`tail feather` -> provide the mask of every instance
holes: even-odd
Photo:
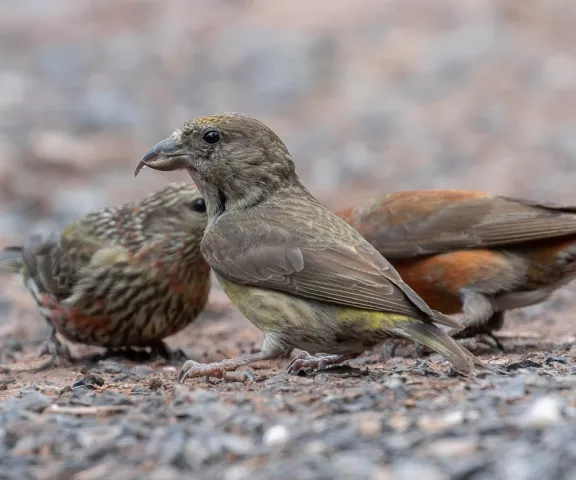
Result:
[[[22,253],[22,248],[18,246],[12,246],[6,248],[0,252],[0,273],[20,273],[23,264]]]
[[[421,322],[404,322],[397,326],[397,334],[410,339],[427,347],[441,355],[449,361],[450,361],[456,370],[465,373],[470,373],[475,365],[483,368],[487,368],[485,364],[468,350],[461,346],[452,338],[433,324]]]
[[[435,323],[460,330],[464,327],[458,321],[451,317],[435,310],[432,310],[433,314],[430,319]]]

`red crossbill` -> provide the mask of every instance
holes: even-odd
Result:
[[[546,300],[553,291],[573,279],[576,271],[576,208],[475,192],[455,190],[424,190],[401,192],[382,196],[357,207],[342,211],[337,214],[360,232],[371,244],[395,266],[403,279],[433,308],[447,314],[463,313],[464,330],[452,332],[454,337],[461,338],[494,331],[502,327],[506,310],[535,304]]]
[[[352,227],[318,203],[299,180],[290,154],[278,136],[258,120],[237,114],[220,114],[191,120],[149,151],[141,161],[135,173],[145,166],[159,170],[187,170],[205,198],[209,220],[201,245],[202,254],[214,271],[228,297],[250,321],[264,332],[265,338],[261,352],[206,365],[191,361],[185,363],[178,376],[179,382],[190,376],[246,377],[228,374],[238,367],[252,362],[276,357],[294,347],[309,352],[295,359],[288,368],[289,373],[304,368],[322,368],[357,356],[369,348],[393,337],[408,338],[444,355],[458,371],[469,372],[480,361],[441,330],[434,323],[459,328],[457,321],[432,310],[401,278],[395,269]],[[327,356],[311,357],[308,353],[331,353]]]
[[[68,354],[67,348],[56,339],[56,332],[74,342],[112,348],[123,347],[150,346],[163,356],[172,356],[162,340],[189,325],[204,308],[210,289],[210,270],[200,253],[200,242],[207,220],[205,202],[196,188],[188,183],[169,185],[138,201],[95,211],[72,223],[59,234],[29,237],[22,246],[10,247],[0,253],[0,271],[22,274],[26,286],[33,295],[39,310],[52,329],[41,353]]]

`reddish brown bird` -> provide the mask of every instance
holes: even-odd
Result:
[[[164,357],[181,356],[180,352],[171,352],[162,340],[179,331],[191,323],[204,308],[210,290],[210,269],[200,254],[200,243],[207,221],[205,201],[196,188],[188,182],[169,185],[137,201],[94,211],[70,224],[58,234],[30,237],[20,246],[9,247],[0,253],[0,272],[20,273],[29,291],[33,294],[40,312],[50,325],[51,332],[41,353],[69,356],[68,348],[57,340],[56,332],[71,341],[110,348],[129,347],[151,347]]]
[[[458,339],[483,333],[489,335],[502,327],[506,310],[537,304],[547,299],[551,293],[574,278],[576,271],[576,207],[537,202],[479,192],[455,190],[425,190],[394,193],[377,198],[358,207],[342,211],[337,214],[360,232],[399,272],[402,278],[434,309],[447,314],[463,313],[463,330],[451,333]]]

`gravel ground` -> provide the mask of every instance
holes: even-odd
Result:
[[[338,209],[364,200],[379,192],[420,188],[465,188],[573,203],[576,180],[576,59],[576,3],[570,0],[410,0],[253,1],[145,0],[13,0],[0,3],[0,246],[32,232],[59,228],[92,208],[135,198],[182,175],[145,172],[134,180],[131,175],[140,155],[189,117],[219,111],[241,111],[263,118],[286,141],[304,181],[325,205]],[[248,385],[197,380],[179,386],[172,383],[178,367],[155,360],[92,359],[97,349],[72,345],[78,363],[38,373],[24,372],[38,363],[36,352],[47,331],[18,279],[0,278],[0,364],[10,367],[0,372],[0,479],[130,479],[134,478],[313,479],[576,479],[575,285],[565,288],[546,303],[510,314],[503,336],[507,354],[476,350],[495,372],[480,372],[468,378],[454,376],[440,358],[412,359],[408,349],[374,351],[344,367],[313,376],[285,376],[286,359],[254,365],[255,383]],[[185,331],[168,340],[172,346],[183,346],[196,361],[215,361],[258,348],[262,336],[233,309],[216,286],[206,313]]]
[[[236,384],[173,386],[171,375],[146,367],[104,362],[62,387],[39,383],[18,388],[19,395],[5,403],[0,418],[2,429],[2,478],[83,479],[118,478],[178,478],[193,472],[204,478],[247,479],[298,479],[339,478],[384,479],[504,478],[531,479],[574,478],[576,459],[574,421],[575,372],[569,350],[514,359],[499,359],[506,373],[499,375],[488,374],[469,379],[454,378],[443,369],[426,362],[393,361],[384,366],[374,358],[371,365],[312,377],[290,377],[263,371],[259,382],[249,387]]]
[[[314,375],[293,376],[282,373],[288,359],[262,362],[251,367],[256,381],[247,385],[195,378],[182,386],[173,382],[179,365],[168,365],[162,360],[93,359],[96,348],[72,346],[79,363],[38,373],[17,371],[39,364],[36,353],[43,326],[31,308],[26,314],[26,297],[12,305],[19,313],[8,317],[9,321],[29,324],[38,338],[26,330],[3,337],[2,361],[12,369],[0,375],[0,479],[174,479],[182,477],[220,479],[327,479],[352,478],[376,480],[447,479],[576,479],[576,350],[571,326],[558,320],[564,317],[562,295],[557,295],[551,304],[560,314],[546,318],[536,312],[513,313],[501,338],[509,353],[486,353],[481,356],[493,371],[481,371],[469,377],[458,376],[437,355],[423,359],[391,356],[388,346],[370,353],[344,366]],[[261,334],[236,312],[217,288],[208,309],[196,323],[169,340],[170,345],[184,346],[191,358],[201,361],[215,361],[258,348]]]

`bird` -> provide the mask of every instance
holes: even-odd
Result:
[[[402,277],[432,308],[449,315],[463,312],[462,329],[450,331],[453,338],[467,338],[482,334],[492,335],[504,326],[504,311],[543,302],[557,289],[571,281],[576,275],[576,207],[512,197],[492,195],[486,192],[459,190],[421,190],[391,193],[374,198],[359,206],[339,211],[338,215],[353,227],[393,264]]]
[[[210,268],[200,253],[200,242],[207,222],[206,203],[194,185],[186,182],[170,184],[138,200],[117,206],[110,206],[93,211],[71,223],[58,233],[38,234],[27,237],[21,245],[9,246],[0,252],[0,272],[21,275],[25,286],[33,296],[40,314],[48,323],[50,332],[40,351],[40,355],[50,354],[55,361],[64,358],[71,360],[69,348],[58,340],[57,333],[72,342],[115,349],[127,347],[150,347],[159,355],[172,360],[182,358],[183,352],[170,350],[163,339],[183,329],[195,319],[205,306],[210,290]]]
[[[186,170],[205,198],[209,220],[200,246],[202,254],[214,272],[225,293],[242,314],[265,334],[261,351],[209,364],[186,361],[176,377],[180,383],[191,377],[213,377],[234,380],[249,380],[249,373],[234,371],[239,367],[256,361],[276,358],[294,348],[303,350],[288,366],[287,373],[296,373],[304,369],[322,369],[359,356],[368,349],[394,337],[406,338],[426,346],[448,359],[456,371],[467,373],[484,364],[434,324],[458,328],[458,321],[433,310],[403,281],[398,273],[372,245],[347,223],[320,204],[300,181],[292,158],[282,140],[261,121],[243,114],[227,113],[200,117],[190,120],[147,152],[136,167],[135,176],[144,166],[161,171]]]

